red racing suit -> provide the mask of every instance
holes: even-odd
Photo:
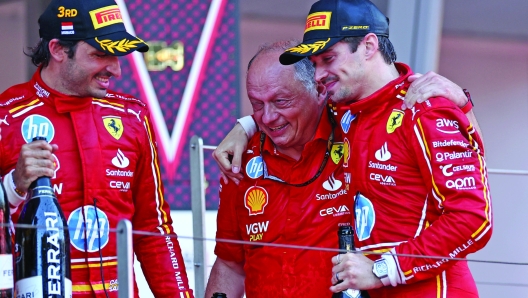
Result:
[[[318,179],[303,187],[291,186],[265,177],[263,159],[268,175],[277,177],[292,184],[302,184],[316,175],[327,151],[329,134],[331,130],[326,111],[321,118],[315,138],[305,145],[301,158],[297,161],[276,151],[271,140],[267,136],[261,148],[260,132],[254,135],[248,144],[248,151],[243,156],[244,178],[238,186],[232,182],[224,184],[221,179],[220,202],[217,218],[217,241],[214,253],[222,259],[239,263],[244,262],[246,298],[291,297],[331,297],[331,257],[337,255],[337,251],[324,251],[316,248],[338,248],[337,230],[340,225],[350,225],[352,218],[351,212],[352,202],[345,187],[342,164],[343,156],[343,143],[334,142],[325,166]],[[221,242],[222,239],[248,241],[245,245]],[[272,245],[310,246],[316,249],[296,248]],[[339,141],[340,136],[334,135],[335,139]]]
[[[192,297],[179,244],[173,229],[169,206],[164,198],[154,133],[147,108],[144,103],[128,95],[109,91],[104,99],[74,97],[61,94],[46,86],[40,78],[40,67],[30,81],[10,88],[0,95],[0,116],[2,120],[2,141],[0,147],[0,173],[3,177],[15,168],[21,147],[37,136],[45,136],[50,143],[58,145],[59,149],[55,152],[56,172],[51,181],[70,228],[72,287],[74,297],[106,297],[105,288],[109,297],[117,297],[118,289],[117,276],[116,237],[112,230],[122,218],[132,221],[134,230],[153,233],[158,236],[133,235],[133,248],[155,297]],[[137,298],[137,285],[133,284]],[[15,205],[21,202],[10,201]]]
[[[368,290],[371,297],[460,297],[478,297],[478,292],[466,261],[454,261],[447,258],[461,258],[482,248],[491,237],[492,229],[491,201],[483,146],[481,139],[462,111],[445,98],[435,98],[416,105],[413,109],[401,110],[402,100],[409,85],[407,78],[412,72],[405,64],[396,64],[401,76],[368,97],[345,107],[340,123],[345,135],[345,152],[349,150],[350,166],[345,167],[345,181],[350,181],[350,194],[360,193],[355,202],[356,247],[360,250],[385,253],[383,257],[393,264],[392,279],[384,281],[385,287],[375,290]],[[380,255],[367,255],[374,260],[379,259]],[[427,258],[422,256],[435,256],[441,258]]]

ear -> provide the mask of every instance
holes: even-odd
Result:
[[[326,102],[328,95],[326,88],[323,84],[317,84],[317,101],[319,105],[323,104]]]
[[[366,59],[369,59],[377,53],[379,49],[379,41],[377,36],[373,33],[368,33],[363,40],[363,42],[365,45],[365,53]]]
[[[64,46],[61,46],[58,40],[59,39],[54,39],[50,40],[48,45],[50,53],[51,59],[56,61],[61,62],[67,59],[67,54],[63,47]]]

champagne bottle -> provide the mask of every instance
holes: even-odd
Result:
[[[17,297],[47,298],[72,297],[72,288],[70,266],[70,243],[69,232],[65,217],[54,193],[51,182],[50,177],[40,177],[30,185],[28,192],[28,199],[23,208],[18,221],[18,225],[31,225],[35,228],[17,227],[15,235],[16,250],[15,271],[15,288]],[[46,139],[37,136],[32,141]]]
[[[338,230],[338,234],[339,250],[353,251],[355,249],[354,242],[354,229],[350,226],[340,226]],[[367,298],[369,297],[366,291],[363,291],[351,289],[346,290],[338,293],[334,293],[331,298]],[[339,253],[344,254],[344,251]],[[337,282],[341,284],[341,281]]]
[[[213,298],[227,298],[227,295],[225,293],[215,292],[212,297]]]
[[[0,179],[0,298],[13,298],[13,286],[14,282],[13,277],[13,266],[12,245],[12,241],[10,229],[10,212],[9,205],[2,181]]]

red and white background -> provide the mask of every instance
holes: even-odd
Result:
[[[120,8],[128,31],[133,32],[150,45],[150,51],[144,54],[136,52],[121,59],[122,77],[116,80],[112,89],[131,94],[148,103],[156,132],[166,198],[172,209],[185,210],[191,207],[190,194],[189,141],[194,134],[204,138],[204,144],[217,145],[232,127],[238,115],[240,98],[239,91],[238,58],[238,15],[237,0],[155,0],[149,1],[133,0],[117,1]],[[206,191],[207,209],[216,209],[218,205],[217,199],[219,170],[211,158],[205,158],[205,173],[208,184]]]

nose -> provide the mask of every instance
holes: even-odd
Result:
[[[121,71],[119,59],[117,56],[111,56],[109,59],[109,66],[108,64],[107,69],[112,75],[112,76],[117,78],[121,76]]]
[[[268,125],[272,124],[278,117],[278,114],[274,106],[270,104],[265,104],[263,110],[262,120],[263,124]]]
[[[316,64],[315,71],[315,79],[318,84],[324,84],[324,80],[328,75],[327,71],[322,67],[317,65]]]

